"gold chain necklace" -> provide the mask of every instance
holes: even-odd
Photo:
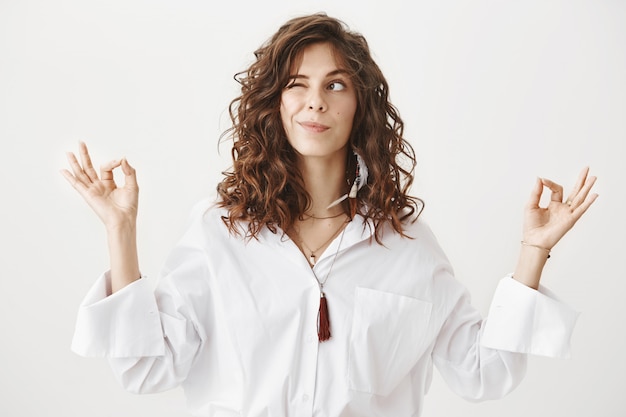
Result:
[[[328,281],[342,244],[345,233],[347,223],[352,219],[347,218],[324,244],[314,251],[310,250],[302,239],[295,227],[293,231],[297,237],[299,242],[298,247],[302,249],[306,249],[305,256],[308,251],[310,254],[307,259],[314,278],[319,286],[320,298],[317,321],[318,339],[321,342],[328,340],[331,336],[327,299],[324,290],[324,284]],[[341,236],[331,264],[327,273],[324,279],[320,280],[315,272],[314,268],[316,261],[316,252],[327,244],[341,232]]]
[[[320,281],[315,272],[314,269],[311,269],[314,277],[318,284],[320,292],[320,301],[318,311],[317,325],[318,331],[318,340],[321,342],[328,340],[331,336],[329,316],[327,300],[324,290],[324,284],[328,281],[342,244],[346,229],[343,228],[340,239],[331,264],[324,280]]]
[[[347,219],[341,223],[339,227],[324,243],[314,250],[308,247],[304,241],[301,237],[298,231],[294,227],[294,231],[298,238],[300,245],[305,252],[309,253],[307,259],[309,263],[312,267],[316,264],[317,258],[316,252],[317,252],[323,247],[324,247],[338,235],[344,226],[348,223],[349,219]]]
[[[340,212],[340,213],[334,215],[321,217],[315,216],[311,214],[303,213],[302,216],[301,220],[310,220],[308,219],[320,220],[333,219],[345,214],[344,212]]]

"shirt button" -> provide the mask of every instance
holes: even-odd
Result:
[[[304,394],[302,398],[304,402],[308,402],[310,397],[309,396],[308,394]]]

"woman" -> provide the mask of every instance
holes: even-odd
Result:
[[[126,160],[110,161],[96,174],[85,144],[80,145],[80,160],[68,153],[71,170],[62,173],[105,223],[109,243],[110,270],[102,276],[82,302],[72,349],[81,355],[107,356],[121,383],[132,392],[156,392],[183,385],[191,412],[204,416],[258,416],[317,415],[340,416],[419,416],[434,364],[455,393],[472,400],[500,398],[516,386],[524,374],[527,353],[566,357],[576,314],[538,286],[542,270],[552,248],[598,197],[589,193],[595,181],[584,168],[565,203],[561,186],[543,178],[537,181],[525,211],[523,238],[516,271],[499,282],[487,324],[470,304],[466,290],[454,279],[449,263],[426,224],[418,218],[422,201],[408,195],[415,163],[413,151],[403,137],[403,122],[388,99],[388,87],[362,36],[349,31],[340,21],[321,14],[290,19],[256,53],[256,60],[240,78],[242,95],[231,103],[233,168],[218,186],[218,202],[199,202],[187,231],[168,259],[156,290],[141,276],[136,248],[137,184],[134,170]],[[544,186],[551,190],[551,201],[545,209],[538,205]],[[112,171],[119,168],[125,173],[125,185],[117,187]]]

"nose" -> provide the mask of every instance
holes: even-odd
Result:
[[[323,112],[327,110],[327,105],[321,93],[313,90],[308,98],[308,109],[310,110]]]

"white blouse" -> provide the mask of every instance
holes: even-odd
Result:
[[[499,282],[487,321],[471,306],[467,290],[454,279],[452,269],[431,231],[421,219],[406,226],[409,240],[386,228],[381,246],[374,241],[372,224],[357,216],[318,259],[313,272],[302,253],[285,234],[264,229],[256,240],[230,235],[220,217],[226,212],[204,203],[195,210],[188,229],[168,259],[155,291],[149,279],[141,279],[111,295],[107,294],[108,272],[101,276],[80,306],[72,348],[80,356],[107,356],[114,372],[126,390],[139,393],[159,392],[182,384],[193,416],[395,416],[419,416],[435,365],[452,390],[470,401],[502,397],[520,382],[526,367],[526,353],[560,357],[569,356],[569,341],[578,314],[542,288],[537,292],[507,276]],[[320,290],[314,274],[323,281],[333,265],[324,287],[328,305],[332,337],[326,342],[318,342],[317,325]]]

